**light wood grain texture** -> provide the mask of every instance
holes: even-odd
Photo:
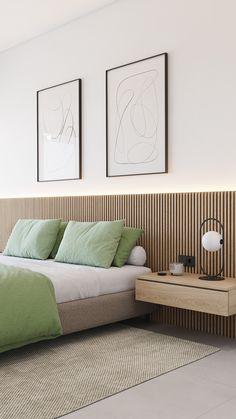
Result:
[[[65,220],[97,221],[124,218],[127,226],[141,227],[145,229],[145,235],[141,238],[140,242],[145,248],[148,254],[147,265],[151,267],[153,271],[168,270],[170,262],[177,260],[179,254],[196,255],[196,269],[186,269],[190,272],[200,272],[200,224],[206,218],[215,216],[224,224],[225,234],[225,277],[236,277],[236,229],[235,202],[236,192],[232,192],[177,193],[171,194],[87,196],[35,198],[0,199],[0,250],[3,250],[13,226],[18,218],[52,218],[59,217]],[[195,312],[160,306],[157,312],[153,315],[153,319],[195,329],[232,337],[236,337],[236,319],[234,315],[229,321],[222,317],[207,315]],[[209,268],[213,265],[209,256],[208,261]]]
[[[225,316],[229,316],[229,292],[212,290],[187,286],[155,282],[140,280],[136,280],[136,299],[139,301],[154,303],[174,307],[181,308]]]
[[[180,285],[197,288],[216,290],[221,291],[225,291],[227,292],[231,290],[236,290],[236,278],[226,278],[221,281],[215,281],[199,280],[199,274],[192,274],[186,273],[182,275],[177,276],[168,274],[164,276],[159,275],[155,272],[139,276],[139,279],[155,282],[167,284]]]
[[[230,290],[229,297],[229,313],[230,315],[234,315],[236,312],[236,290],[232,290],[231,292]]]
[[[173,276],[169,275],[165,276],[159,276],[155,273],[140,276],[136,281],[136,300],[143,301],[168,306],[224,316],[229,316],[236,313],[236,280],[233,278],[226,278],[225,281],[216,282],[212,281],[202,281],[198,279],[198,275],[194,274],[186,274],[182,276]]]

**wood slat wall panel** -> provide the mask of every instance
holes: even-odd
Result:
[[[159,306],[157,310],[151,315],[151,319],[158,322],[165,323],[186,328],[193,329],[191,330],[201,331],[231,338],[236,338],[236,316],[225,317],[203,313],[196,312],[188,310],[163,306]]]
[[[13,226],[18,218],[61,218],[65,220],[97,221],[102,220],[125,219],[127,225],[145,228],[145,234],[140,241],[147,251],[148,256],[147,265],[154,270],[167,270],[171,261],[176,261],[179,254],[196,255],[196,269],[189,269],[190,272],[200,272],[200,224],[205,218],[216,217],[223,223],[225,232],[225,275],[235,277],[236,243],[236,191],[231,192],[217,192],[166,194],[161,194],[90,196],[65,197],[31,198],[0,199],[0,250],[3,250]],[[236,337],[236,315],[226,319],[221,317],[166,307],[160,307],[153,315],[153,319],[199,330],[231,337]],[[207,260],[209,269],[213,264],[212,257],[208,253]],[[215,263],[220,264],[219,259]]]

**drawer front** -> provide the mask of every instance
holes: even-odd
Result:
[[[225,316],[229,316],[229,296],[227,292],[197,288],[186,286],[173,285],[164,283],[155,282],[140,280],[136,280],[136,300],[142,301],[191,310]]]

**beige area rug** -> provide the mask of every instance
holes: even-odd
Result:
[[[0,419],[52,419],[73,411],[141,383],[214,353],[219,350],[216,348],[120,324],[97,328],[48,342],[43,342],[0,355]]]

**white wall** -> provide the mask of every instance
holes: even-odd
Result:
[[[111,6],[6,52],[0,55],[0,196],[34,196],[138,193],[150,192],[235,190],[236,177],[236,51],[235,47],[236,31],[235,22],[236,0],[121,0]],[[169,174],[113,178],[105,178],[105,69],[167,51],[169,55]],[[73,79],[79,77],[83,78],[83,179],[77,181],[36,183],[36,91],[45,87]]]

